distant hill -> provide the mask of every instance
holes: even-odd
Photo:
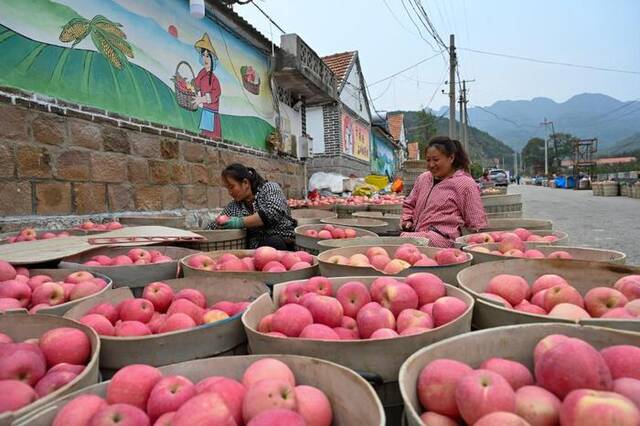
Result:
[[[551,131],[550,127],[546,129],[539,124],[546,118],[554,123],[556,132],[568,133],[581,138],[597,137],[599,141],[599,149],[605,151],[620,141],[640,131],[640,100],[623,102],[606,95],[585,93],[573,97],[565,102],[559,103],[547,98],[537,98],[527,101],[522,100],[514,101],[499,101],[488,107],[473,107],[468,110],[469,118],[472,125],[489,133],[513,148],[520,150],[531,137],[548,135]],[[437,115],[444,113],[447,108],[443,108]]]
[[[629,154],[633,154],[637,155],[640,154],[640,132],[638,132],[613,144],[610,148],[603,152],[603,154],[610,155]]]
[[[474,127],[470,127],[469,143],[470,147],[472,160],[487,166],[494,163],[493,160],[498,158],[501,162],[503,158],[507,164],[513,164],[513,150],[502,142],[488,133]],[[414,111],[404,111],[405,129],[407,129],[407,140],[411,142],[420,141],[424,138],[415,128],[419,125],[418,112]],[[448,135],[449,120],[446,118],[434,117],[435,121],[436,134],[441,135]]]

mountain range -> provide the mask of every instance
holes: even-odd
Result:
[[[541,124],[545,119],[552,122],[557,133],[568,133],[581,138],[598,138],[599,154],[628,152],[640,149],[640,99],[624,102],[603,94],[584,93],[572,97],[566,101],[560,103],[548,98],[540,97],[529,100],[505,100],[499,101],[488,107],[472,107],[468,109],[469,123],[475,127],[484,131],[516,150],[521,150],[531,137],[543,137],[553,132],[550,125],[545,126]],[[447,112],[448,107],[444,107],[435,115],[441,115]]]

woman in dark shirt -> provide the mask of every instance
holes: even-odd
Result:
[[[294,250],[295,234],[294,230],[297,225],[297,221],[291,217],[286,197],[277,183],[267,181],[258,174],[255,169],[246,167],[242,164],[234,163],[225,168],[221,174],[223,182],[233,200],[224,209],[221,214],[230,216],[229,222],[219,226],[216,222],[211,223],[208,228],[213,229],[219,228],[228,229],[247,229],[248,247],[252,249],[262,246],[270,246],[280,250]]]

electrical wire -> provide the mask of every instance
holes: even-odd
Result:
[[[457,49],[485,55],[495,56],[532,62],[545,64],[565,66],[569,67],[594,70],[629,74],[640,75],[640,71],[618,69],[596,66],[576,64],[564,62],[554,61],[514,55],[493,52],[461,47],[457,47]]]
[[[405,0],[401,0],[401,3],[407,15],[413,24],[416,28],[420,36],[430,47],[433,51],[437,51],[436,50],[429,40],[424,37],[421,30],[420,31],[420,26],[415,22],[411,14],[407,8],[405,2]]]
[[[423,59],[418,62],[403,69],[391,75],[378,80],[373,83],[370,84],[366,87],[371,87],[392,78],[405,72],[411,69],[416,67],[421,64],[430,60],[438,56],[441,52],[439,52],[427,58]]]
[[[286,34],[286,31],[281,28],[263,9],[258,6],[255,2],[251,1],[251,5],[252,4],[277,28],[284,34]]]
[[[394,19],[404,30],[411,34],[415,36],[420,36],[420,35],[412,31],[404,25],[393,11],[389,5],[386,0],[382,0],[383,3]]]

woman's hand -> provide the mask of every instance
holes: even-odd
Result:
[[[241,229],[245,228],[245,226],[243,218],[239,217],[231,217],[226,223],[221,226],[224,229]]]
[[[205,96],[196,96],[192,103],[195,106],[201,108],[206,101],[207,100]]]
[[[404,221],[403,223],[402,221],[401,227],[403,231],[412,231],[414,228],[413,222],[411,221]]]

